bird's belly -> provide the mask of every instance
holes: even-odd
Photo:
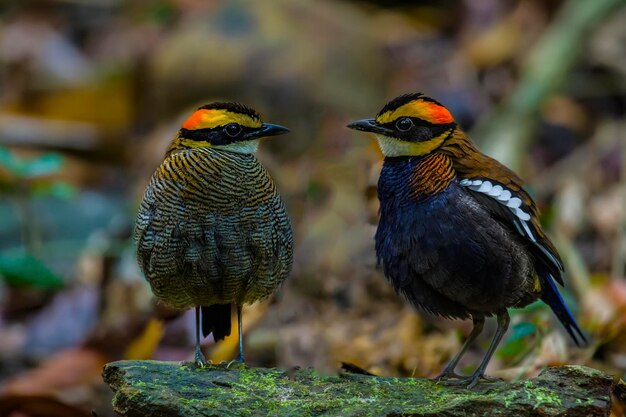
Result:
[[[533,259],[516,235],[499,223],[469,195],[453,182],[448,188],[427,200],[419,202],[411,202],[396,200],[395,204],[381,204],[381,218],[376,237],[377,255],[384,268],[385,274],[399,292],[403,293],[412,303],[437,314],[455,317],[466,317],[471,314],[491,314],[507,307],[524,305],[537,298],[538,294],[532,293],[536,278]]]
[[[206,209],[200,210],[171,212],[166,215],[157,209],[150,218],[138,243],[138,257],[145,275],[155,295],[167,304],[180,308],[202,305],[224,304],[233,302],[238,304],[249,303],[265,298],[273,292],[287,276],[291,267],[293,241],[289,220],[280,199],[270,200],[271,205],[242,209],[234,213],[225,214]]]

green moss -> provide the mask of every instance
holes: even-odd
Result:
[[[558,406],[562,405],[562,401],[559,395],[553,391],[549,389],[542,387],[537,387],[533,392],[535,401],[538,407],[541,405],[545,404],[553,406]]]
[[[583,399],[579,398],[578,398],[575,400],[577,404],[584,405],[591,405],[594,403],[594,399],[590,398]]]
[[[407,378],[388,378],[346,374],[325,376],[308,369],[289,372],[284,370],[251,368],[240,364],[224,365],[209,365],[203,368],[185,364],[146,361],[142,362],[118,362],[105,367],[105,379],[116,379],[111,385],[117,387],[116,402],[137,403],[140,410],[153,410],[156,416],[160,407],[168,409],[167,415],[198,415],[200,410],[209,410],[216,415],[230,415],[237,409],[236,415],[260,415],[255,410],[263,410],[267,415],[304,417],[322,414],[326,416],[445,415],[456,415],[471,406],[480,407],[497,406],[502,412],[493,416],[519,415],[518,410],[532,410],[540,406],[544,410],[559,409],[565,404],[559,386],[563,386],[561,373],[554,381],[546,378],[512,384],[502,382],[481,384],[472,391],[463,387],[439,385],[430,380]],[[573,398],[591,398],[588,392],[576,392]],[[569,403],[588,407],[594,403],[569,400]],[[177,414],[170,414],[173,406]],[[571,384],[572,390],[578,387]]]

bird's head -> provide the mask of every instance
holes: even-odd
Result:
[[[351,123],[347,127],[356,130],[374,133],[377,139],[381,150],[386,157],[409,156],[422,156],[433,152],[441,147],[447,138],[451,137],[457,126],[449,111],[442,105],[436,101],[419,93],[413,93],[400,96],[387,103],[380,111],[374,119],[364,119]]]
[[[253,153],[257,150],[259,140],[266,137],[284,134],[290,131],[286,127],[262,122],[258,113],[252,109],[239,103],[215,102],[200,107],[183,123],[178,135],[171,148],[216,148],[241,153]]]

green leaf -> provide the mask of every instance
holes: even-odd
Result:
[[[523,315],[536,312],[545,310],[547,309],[547,305],[543,302],[540,300],[538,300],[534,302],[523,308],[519,309],[511,309],[510,313],[509,313],[512,317],[518,315]]]
[[[58,153],[47,153],[30,160],[24,160],[17,158],[14,154],[4,147],[0,147],[0,165],[4,167],[15,176],[30,178],[48,175],[56,172],[63,166],[63,159]]]
[[[514,325],[512,331],[511,336],[507,338],[506,343],[503,344],[498,351],[498,357],[503,358],[512,358],[516,357],[525,351],[528,346],[528,337],[535,334],[537,332],[537,328],[534,323],[526,322],[521,322]]]
[[[500,347],[497,354],[498,357],[504,359],[510,359],[516,357],[526,350],[527,345],[526,341],[522,340],[516,340],[512,341],[509,341]]]
[[[63,166],[63,159],[59,154],[53,153],[47,153],[29,161],[23,162],[21,173],[22,176],[32,178],[51,174],[57,172]]]
[[[19,171],[21,166],[20,162],[15,157],[9,150],[3,147],[0,147],[0,166],[2,166],[6,169],[11,173],[15,175],[19,175]]]
[[[513,327],[513,331],[508,340],[519,340],[531,335],[535,334],[537,330],[536,324],[529,322],[522,322],[516,323]]]
[[[26,252],[21,250],[5,250],[0,253],[0,275],[9,285],[18,286],[30,286],[47,289],[55,289],[60,288],[63,284],[63,280],[40,261]]]
[[[63,181],[55,181],[49,182],[41,183],[34,185],[32,189],[33,193],[40,196],[48,196],[56,198],[63,200],[68,200],[75,196],[77,191],[73,185]]]

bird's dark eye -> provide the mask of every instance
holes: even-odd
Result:
[[[232,123],[227,125],[224,129],[225,133],[230,137],[234,137],[238,136],[241,132],[243,128],[239,125],[235,123]]]
[[[405,132],[411,129],[414,125],[413,121],[409,118],[405,117],[400,119],[396,122],[396,127],[399,131],[404,132]]]

